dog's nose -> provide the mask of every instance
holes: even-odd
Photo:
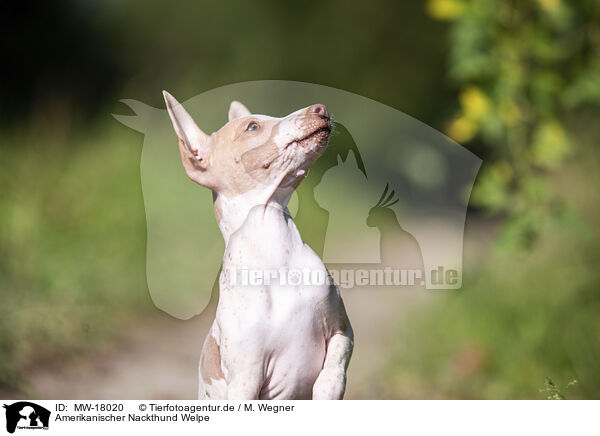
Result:
[[[310,106],[306,109],[309,114],[313,114],[321,116],[327,118],[329,117],[329,115],[326,108],[323,104],[317,104]]]

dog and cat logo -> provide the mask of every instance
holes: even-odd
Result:
[[[45,408],[35,403],[25,401],[21,401],[8,405],[2,405],[6,410],[6,429],[8,433],[14,433],[16,429],[41,429],[46,430],[48,429],[51,412]]]

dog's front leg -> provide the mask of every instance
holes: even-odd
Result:
[[[224,364],[228,371],[227,390],[227,394],[226,398],[229,400],[254,400],[259,398],[259,395],[264,383],[264,364],[262,356],[262,348],[259,343],[245,341],[235,334],[236,340],[230,338],[229,341],[225,341],[224,352]]]
[[[232,400],[254,400],[258,399],[263,383],[263,379],[261,375],[262,371],[245,370],[235,373],[230,380],[227,387],[227,399]]]
[[[353,348],[353,334],[350,328],[348,331],[335,333],[329,340],[327,346],[327,350],[323,368],[313,386],[313,399],[342,399],[345,391],[346,379],[346,372]]]

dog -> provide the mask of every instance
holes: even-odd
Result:
[[[286,206],[291,196],[314,162],[326,149],[331,129],[331,121],[326,107],[321,104],[311,105],[282,118],[252,114],[241,102],[231,102],[228,122],[217,132],[207,135],[197,125],[181,104],[167,92],[162,91],[178,141],[181,158],[187,175],[195,182],[212,190],[215,215],[226,245],[219,282],[219,299],[215,318],[202,348],[199,367],[199,399],[342,399],[345,391],[347,367],[353,350],[353,332],[339,291],[319,256],[303,242]],[[327,277],[324,281],[277,280],[253,285],[233,279],[231,271],[305,271],[304,277]]]

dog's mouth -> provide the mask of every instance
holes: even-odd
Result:
[[[289,143],[288,146],[293,144],[297,144],[302,148],[308,149],[313,147],[318,150],[325,147],[329,136],[331,131],[331,127],[328,122],[326,125],[316,129],[307,135],[299,139],[297,139]]]

